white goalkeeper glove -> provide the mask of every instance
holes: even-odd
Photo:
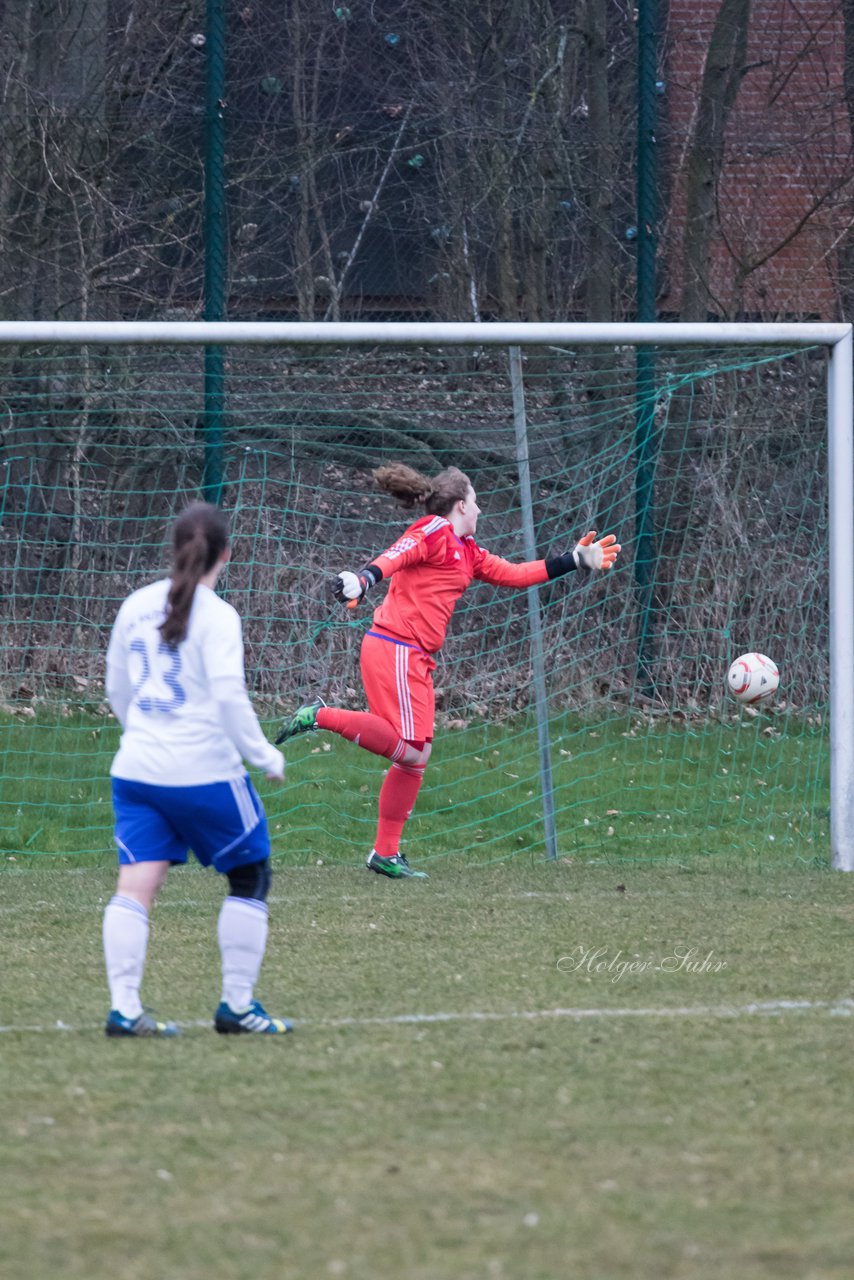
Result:
[[[576,545],[571,553],[577,570],[587,571],[598,570],[606,570],[611,568],[621,548],[614,535],[607,535],[597,541],[596,531],[589,531]]]
[[[350,571],[342,571],[333,579],[332,590],[335,599],[342,603],[356,603],[362,599],[370,588],[376,584],[382,577],[380,570],[375,566],[368,566],[357,573]]]

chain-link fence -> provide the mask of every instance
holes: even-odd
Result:
[[[628,0],[483,0],[475,5],[387,0],[249,2],[159,0],[142,8],[131,0],[42,0],[25,6],[1,3],[4,128],[0,144],[0,314],[6,318],[130,318],[201,314],[205,298],[205,161],[223,139],[227,253],[222,264],[226,316],[263,318],[626,319],[636,314],[636,251],[649,229],[637,225],[637,174],[653,172],[657,192],[658,313],[686,318],[844,314],[849,286],[851,83],[844,70],[854,22],[852,0],[817,0],[805,11],[766,0],[642,0],[637,10]],[[655,31],[657,62],[653,113],[638,81],[638,17]],[[222,40],[225,52],[224,94],[209,102],[210,55]],[[638,135],[638,109],[644,101],[648,126]],[[212,115],[222,118],[222,139],[210,130]]]

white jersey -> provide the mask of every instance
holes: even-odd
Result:
[[[164,643],[158,629],[165,618],[169,579],[140,588],[126,599],[119,610],[108,646],[106,688],[108,699],[124,730],[110,773],[125,780],[172,786],[196,786],[242,777],[244,760],[271,774],[283,775],[284,757],[265,739],[246,692],[241,621],[235,609],[203,584],[196,586],[185,639],[174,649]]]

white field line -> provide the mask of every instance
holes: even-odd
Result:
[[[94,899],[90,902],[56,903],[42,900],[25,904],[0,904],[0,916],[33,916],[43,911],[58,912],[64,915],[77,914],[101,916],[110,896],[105,894],[100,901]],[[159,913],[180,909],[195,909],[204,908],[211,912],[213,919],[221,904],[218,899],[173,899],[158,901],[150,916],[155,923]],[[289,898],[270,894],[267,900],[270,907],[292,908],[312,907],[313,903],[301,898]],[[368,908],[371,904],[357,895],[323,895],[323,903],[365,902]],[[571,901],[574,896],[569,894],[551,895],[560,900]],[[532,895],[523,894],[519,895],[502,895],[504,899],[519,897],[526,898]],[[440,895],[432,895],[438,898],[454,898],[454,894]]]
[[[73,912],[87,914],[102,913],[110,895],[103,895],[100,901],[94,899],[90,902],[59,903],[43,900],[31,903],[0,904],[0,916],[12,916],[24,914],[33,914],[38,911],[61,911],[64,915]],[[183,908],[207,908],[215,911],[219,905],[218,899],[173,898],[158,901],[152,913],[153,920],[160,912]],[[283,906],[295,907],[304,903],[305,899],[271,894],[267,900],[270,906],[276,907]],[[512,893],[502,894],[502,898],[513,899],[517,898],[548,897],[569,901],[575,896],[568,893],[544,894]],[[366,902],[365,898],[359,895],[345,894],[323,894],[323,902]],[[454,898],[457,894],[432,894],[436,898]]]
[[[541,1010],[496,1012],[472,1011],[403,1014],[386,1016],[308,1020],[296,1020],[295,1024],[303,1028],[345,1028],[515,1021],[620,1019],[715,1018],[728,1019],[755,1016],[783,1016],[795,1013],[821,1012],[830,1016],[847,1017],[854,1016],[854,998],[842,998],[832,1001],[824,1000],[790,999],[756,1002],[743,1005],[711,1005],[663,1007],[561,1008]],[[102,1023],[74,1025],[58,1021],[50,1024],[18,1025],[0,1025],[0,1033],[32,1033],[94,1031],[102,1029]],[[177,1023],[181,1028],[210,1028],[212,1024],[209,1019]]]
[[[44,900],[39,900],[33,903],[23,903],[0,905],[0,915],[33,914],[38,911],[58,911],[65,915],[74,912],[87,914],[102,913],[111,895],[106,893],[100,900],[94,898],[89,902],[60,903]],[[189,898],[173,899],[158,901],[152,913],[152,918],[156,919],[158,913],[174,909],[190,907],[194,908],[205,907],[215,911],[222,904],[217,899],[203,900]],[[267,900],[270,905],[294,905],[294,900],[271,895]]]
[[[110,891],[88,902],[60,902],[41,899],[34,902],[0,904],[0,916],[30,914],[43,910],[85,913],[101,913],[111,895]],[[582,891],[502,891],[499,896],[503,900],[520,900],[541,899],[557,901],[577,901],[585,896]],[[204,899],[168,897],[158,900],[152,914],[153,920],[159,912],[183,908],[207,908],[215,911],[220,904],[217,898]],[[681,890],[675,889],[652,890],[642,887],[637,893],[638,897],[696,898],[696,891],[692,889]],[[296,908],[304,905],[311,906],[314,900],[290,895],[269,894],[267,901],[270,905]],[[360,894],[324,892],[317,896],[324,902],[347,902],[368,903],[366,897]],[[431,887],[428,891],[431,899],[458,899],[458,892],[437,890]],[[787,889],[767,894],[768,900],[789,897]],[[595,891],[596,897],[613,897],[613,890],[601,889]]]

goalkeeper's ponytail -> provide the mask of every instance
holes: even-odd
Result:
[[[167,615],[160,627],[163,642],[174,648],[183,641],[186,635],[195,590],[200,579],[213,568],[228,545],[229,533],[227,517],[218,507],[198,501],[190,505],[176,521],[173,531],[174,562],[167,602]]]
[[[456,467],[446,468],[431,480],[412,468],[401,463],[394,463],[373,471],[374,480],[379,488],[390,494],[408,508],[423,504],[427,514],[447,516],[457,501],[466,500],[470,486],[469,478]]]

